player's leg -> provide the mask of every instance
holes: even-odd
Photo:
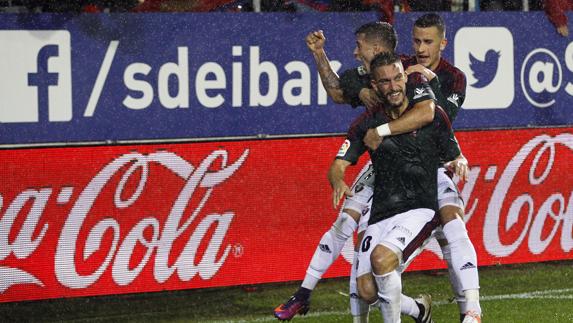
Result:
[[[477,267],[477,255],[474,246],[469,238],[468,233],[463,220],[464,212],[464,206],[456,185],[446,173],[442,167],[438,172],[438,201],[440,209],[440,221],[442,225],[442,232],[445,239],[438,239],[444,255],[444,259],[447,261],[450,274],[450,281],[458,303],[462,317],[467,313],[473,315],[481,316],[481,308],[479,302],[479,279]]]
[[[362,286],[363,291],[362,296],[364,298],[359,297],[357,293],[356,278],[357,266],[352,266],[350,278],[350,310],[354,323],[364,323],[368,322],[369,304],[373,305],[377,300],[377,288],[373,276],[363,277]],[[431,296],[427,294],[421,294],[415,299],[404,294],[401,294],[401,313],[412,317],[416,323],[422,323],[433,322],[431,312],[432,309]],[[358,238],[355,250],[355,256],[353,264],[356,264],[357,260],[358,249],[362,240],[364,232],[367,227],[370,212],[363,215],[360,221],[358,229]],[[429,237],[413,254],[406,263],[401,264],[397,270],[400,274],[407,268],[413,258],[422,252],[425,246],[432,237]],[[362,298],[370,300],[367,302]]]
[[[284,303],[275,308],[274,315],[280,320],[290,320],[297,314],[305,314],[309,311],[311,293],[325,272],[339,256],[347,240],[352,237],[357,228],[360,217],[364,209],[369,207],[369,201],[372,195],[372,184],[373,172],[370,162],[362,170],[352,188],[354,196],[345,199],[342,209],[337,219],[329,230],[323,234],[307,269],[306,274],[300,288]]]
[[[357,270],[358,256],[360,244],[362,240],[365,230],[361,230],[361,226],[359,223],[358,235],[354,253],[349,282],[349,294],[350,312],[353,319],[353,323],[368,323],[369,307],[370,309],[369,303],[364,300],[360,297],[358,293],[357,280]],[[361,221],[362,224],[362,218]]]
[[[432,314],[432,299],[430,294],[421,294],[416,298],[411,297],[402,293],[401,298],[401,314],[410,316],[417,323],[433,323]],[[425,240],[423,244],[414,251],[407,260],[400,265],[397,270],[400,274],[404,272],[416,256],[422,252],[429,241],[434,238],[433,234]]]
[[[372,199],[374,182],[373,169],[369,168],[370,174],[366,176],[362,177],[362,189],[358,194],[363,197],[359,199],[353,198],[349,198],[350,201],[360,201],[368,204],[357,204],[355,208],[362,207],[361,217],[359,223],[357,231],[357,241],[355,248],[353,262],[351,269],[349,284],[350,306],[350,312],[353,319],[353,323],[367,323],[370,306],[368,302],[367,302],[358,295],[357,280],[357,273],[358,253],[361,242],[368,225]],[[372,279],[374,298],[376,298],[376,291],[374,283]]]
[[[364,239],[361,248],[369,247],[366,243],[370,236],[370,227],[375,226],[381,227],[381,237],[378,242],[373,238],[373,242],[377,244],[372,252],[370,259],[373,273],[378,291],[379,306],[385,321],[394,322],[400,320],[401,296],[402,287],[400,274],[397,270],[400,264],[408,261],[414,253],[430,235],[437,223],[434,211],[429,209],[417,209],[399,214],[370,226]]]

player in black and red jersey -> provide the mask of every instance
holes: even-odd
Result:
[[[348,103],[355,107],[363,103],[369,109],[380,102],[370,86],[369,63],[374,55],[381,52],[394,50],[396,46],[396,37],[392,26],[380,22],[363,25],[356,33],[357,44],[354,54],[363,65],[357,68],[345,71],[340,78],[331,69],[324,50],[324,34],[320,31],[311,33],[307,38],[307,44],[315,58],[320,75],[327,92],[336,103]],[[460,309],[460,314],[479,318],[480,314],[476,255],[462,220],[463,212],[463,204],[456,186],[442,168],[439,173],[438,181],[440,189],[439,198],[443,225],[449,224],[446,230],[451,235],[451,243],[438,234],[439,241],[450,272],[450,278]],[[443,106],[451,121],[455,118],[465,97],[465,87],[466,83],[464,74],[441,57],[441,52],[447,44],[444,21],[436,14],[427,14],[417,19],[413,32],[413,43],[416,56],[402,58],[405,66],[409,66],[408,73],[420,72],[428,79],[441,106]],[[372,169],[367,165],[358,177],[353,189],[360,188],[360,192],[355,192],[345,200],[341,213],[332,228],[322,238],[320,244],[330,248],[317,248],[301,287],[290,301],[278,307],[287,317],[307,308],[310,292],[325,271],[338,256],[343,245],[357,227],[359,232],[363,231],[368,217],[359,216],[369,209],[368,201],[372,193]],[[433,115],[433,111],[420,108],[405,114],[381,128],[383,135],[400,133],[418,128],[427,123]],[[419,322],[424,322],[429,316],[429,298],[425,296],[415,300],[408,297],[403,298],[403,313],[412,316]],[[360,300],[351,299],[351,311],[354,316],[363,316],[368,307],[358,305]],[[377,140],[382,140],[376,132],[371,131],[369,136]],[[353,280],[351,277],[351,295],[355,296],[352,285]],[[463,158],[453,163],[467,163]],[[283,312],[290,309],[294,310],[289,313]],[[461,171],[461,178],[466,175]]]

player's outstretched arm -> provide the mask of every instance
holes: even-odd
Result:
[[[322,83],[327,93],[335,103],[345,103],[342,90],[340,86],[340,81],[339,77],[330,65],[330,62],[324,49],[324,46],[326,39],[322,30],[314,31],[308,34],[305,41],[315,60]]]
[[[352,196],[353,194],[348,186],[344,181],[344,176],[346,169],[351,163],[348,161],[340,159],[335,159],[331,165],[328,174],[328,179],[333,190],[332,197],[333,207],[336,209],[338,205],[344,196]]]

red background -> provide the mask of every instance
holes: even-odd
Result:
[[[0,266],[21,269],[43,281],[44,287],[28,284],[13,285],[0,295],[0,302],[64,297],[157,291],[298,280],[302,279],[309,261],[320,238],[336,218],[338,211],[332,208],[326,172],[344,137],[314,138],[225,142],[58,148],[43,148],[0,151],[2,216],[18,194],[27,189],[52,188],[52,192],[32,238],[37,238],[43,225],[48,224],[48,229],[40,244],[29,257],[19,259],[12,253],[0,261]],[[106,165],[122,155],[135,151],[145,155],[159,151],[174,153],[196,167],[209,155],[217,149],[228,151],[228,164],[232,164],[248,149],[248,157],[234,174],[214,189],[211,196],[197,217],[175,242],[170,254],[170,265],[176,260],[199,222],[208,214],[233,212],[234,216],[217,257],[218,261],[227,245],[231,247],[228,257],[212,278],[203,279],[197,275],[187,281],[181,280],[175,271],[166,282],[160,283],[154,277],[155,251],[136,279],[126,286],[117,285],[111,274],[113,261],[98,280],[86,288],[72,289],[61,284],[56,278],[54,257],[63,225],[82,190]],[[467,226],[477,251],[480,265],[573,259],[573,252],[562,245],[564,218],[573,219],[572,193],[573,179],[571,128],[508,130],[457,132],[458,139],[475,175],[475,184],[467,202],[468,211],[475,207]],[[111,246],[112,234],[107,232],[99,249],[84,262],[83,253],[87,236],[95,224],[104,219],[115,219],[120,225],[120,245],[128,232],[146,216],[159,220],[160,232],[174,203],[186,181],[158,163],[150,163],[149,176],[142,194],[132,206],[122,209],[117,208],[113,201],[116,188],[127,168],[123,168],[114,175],[97,198],[83,225],[76,245],[66,246],[76,249],[76,269],[81,274],[90,274],[101,264]],[[557,220],[547,217],[541,237],[546,240],[555,225],[557,230],[548,247],[539,254],[532,253],[529,245],[530,231],[511,255],[499,257],[486,250],[484,243],[484,221],[488,207],[501,206],[500,226],[496,229],[502,243],[509,244],[516,240],[523,230],[528,230],[532,223],[526,224],[528,207],[521,208],[518,214],[513,214],[507,227],[509,207],[518,197],[526,193],[533,200],[532,217],[536,217],[542,204],[553,194],[563,195],[565,206],[554,202],[551,208],[562,217]],[[544,181],[536,185],[530,183],[528,178],[533,159],[543,145],[536,146],[524,160],[503,200],[491,201],[492,193],[510,160],[532,139],[543,134],[553,137],[564,133],[568,143],[556,143],[554,160],[549,174]],[[444,264],[435,254],[426,251],[415,260],[409,270],[443,268]],[[9,235],[9,243],[13,243],[25,220],[32,204],[28,203],[17,217]],[[350,264],[340,257],[324,277],[344,276],[348,274]],[[56,198],[62,187],[74,187],[70,203],[56,204]],[[183,217],[187,219],[206,190],[202,188],[197,190]],[[122,196],[126,199],[134,190],[142,172],[135,172]],[[214,230],[210,229],[200,245],[194,263],[200,261]],[[138,244],[130,260],[133,267],[140,262],[146,249]],[[549,149],[542,154],[535,173],[538,177],[548,164]],[[363,160],[347,174],[349,185],[367,159]],[[492,179],[486,179],[486,171],[495,165],[498,169]],[[210,170],[217,171],[221,166],[220,159]],[[564,232],[568,239],[572,239],[573,232]]]

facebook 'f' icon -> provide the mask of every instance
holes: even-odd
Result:
[[[0,122],[6,123],[37,122],[63,122],[72,120],[71,62],[70,43],[70,35],[68,31],[11,31],[0,31],[0,91]]]

